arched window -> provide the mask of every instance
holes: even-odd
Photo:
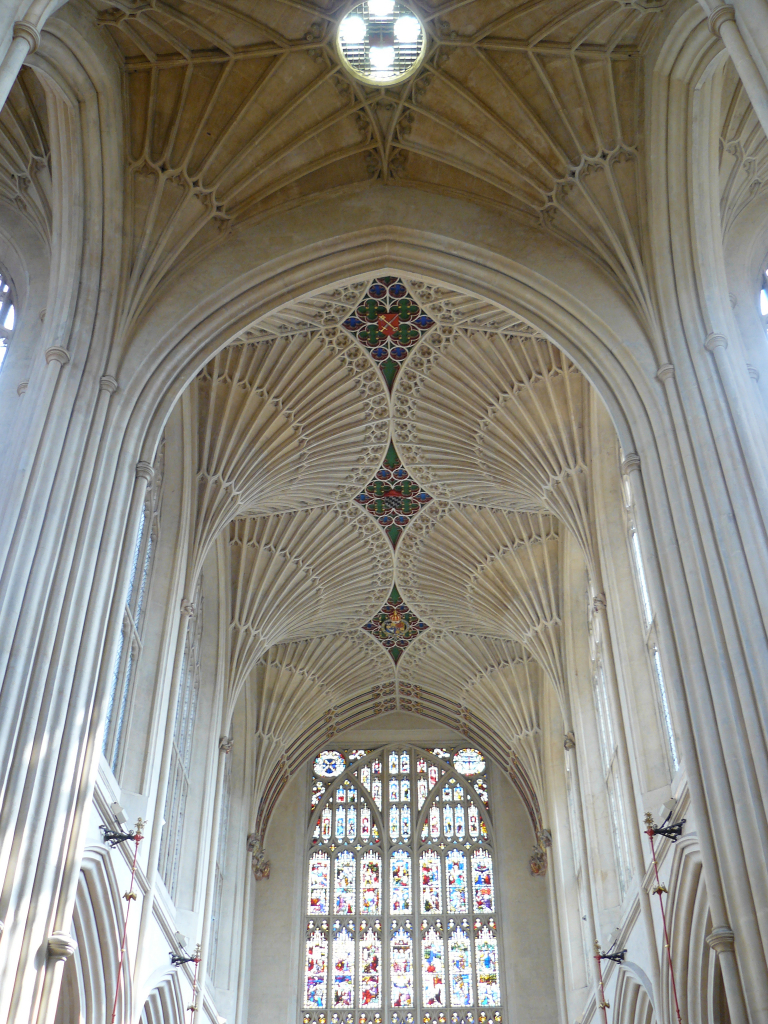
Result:
[[[666,740],[668,753],[672,771],[676,772],[680,766],[680,759],[658,644],[655,613],[652,606],[635,517],[635,503],[629,476],[624,473],[623,480],[623,496],[627,527],[627,535],[645,636],[645,644],[656,685],[659,713]]]
[[[15,307],[11,285],[6,275],[0,269],[0,366],[1,366],[12,338],[15,326]]]
[[[302,981],[303,1024],[498,1024],[502,1021],[497,914],[488,787],[485,760],[477,749],[433,749],[393,746],[377,750],[323,751],[314,762],[308,834],[306,917]]]
[[[103,752],[114,774],[119,775],[126,721],[130,706],[139,657],[142,649],[146,607],[150,580],[159,533],[164,459],[164,443],[161,443],[155,463],[153,480],[147,488],[135,544],[123,617],[123,623],[111,679],[103,741]]]

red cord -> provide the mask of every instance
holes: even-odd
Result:
[[[190,1024],[192,1024],[195,1013],[197,1009],[196,1002],[196,994],[198,973],[198,969],[200,961],[200,947],[198,944],[194,961],[195,966],[194,969],[191,1006],[190,1004],[187,1008],[190,1013]]]
[[[111,1019],[112,1024],[115,1022],[126,944],[128,921],[132,902],[138,898],[133,890],[137,861],[139,844],[143,838],[138,827],[134,835],[135,848],[129,888],[123,897],[127,902],[118,968],[115,995]]]
[[[659,898],[660,907],[663,925],[663,930],[669,968],[670,977],[678,1024],[682,1024],[672,959],[664,905],[662,897],[662,893],[667,892],[666,888],[661,885],[659,875],[654,843],[654,834],[653,829],[649,828],[646,833],[649,837],[656,880],[656,886],[655,893]]]
[[[603,1012],[604,1024],[607,1024],[607,1009],[610,1004],[606,1003],[602,971],[600,950],[598,941],[596,939],[595,944],[596,953],[594,958],[597,962],[599,978],[599,984],[601,1000],[599,1005]]]

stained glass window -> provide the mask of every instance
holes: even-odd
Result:
[[[323,751],[314,762],[309,797],[306,933],[303,972],[303,1024],[481,1024],[503,1024],[490,807],[485,760],[479,751],[466,748],[428,751],[396,747],[373,751]]]

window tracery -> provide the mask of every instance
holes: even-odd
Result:
[[[158,861],[161,876],[170,896],[175,899],[179,871],[187,798],[189,793],[192,743],[197,713],[200,679],[200,644],[203,625],[202,578],[198,585],[193,605],[194,610],[188,621],[184,656],[182,666],[180,683],[176,705],[169,778],[164,811],[164,822]]]
[[[414,747],[390,747],[372,751],[323,751],[314,761],[309,797],[306,924],[302,984],[303,1024],[412,1024],[417,1019],[426,1024],[501,1024],[502,1019],[492,837],[485,758],[472,748],[422,750]]]
[[[629,548],[645,635],[645,644],[656,685],[658,705],[672,771],[676,772],[680,766],[680,758],[658,643],[655,614],[652,605],[635,518],[635,505],[629,476],[625,474],[623,478],[623,497]],[[768,297],[764,301],[768,312]]]
[[[126,720],[129,713],[134,682],[143,645],[146,606],[155,553],[159,536],[164,462],[164,442],[162,442],[155,462],[153,479],[147,489],[141,513],[133,555],[123,616],[123,622],[110,683],[102,750],[114,774],[118,775],[122,755]]]

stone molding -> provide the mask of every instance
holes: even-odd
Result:
[[[52,960],[59,962],[65,962],[78,948],[77,943],[73,937],[67,932],[60,931],[52,933],[49,937],[47,945],[48,955]]]
[[[47,349],[45,353],[46,363],[50,364],[53,361],[57,361],[63,368],[70,360],[70,356],[67,350],[59,346],[54,346]]]
[[[21,19],[14,24],[13,33],[13,39],[20,38],[26,40],[29,48],[28,52],[32,54],[38,49],[41,39],[38,29],[29,22]]]
[[[709,28],[713,35],[720,37],[723,23],[730,21],[735,21],[735,12],[733,7],[729,4],[723,4],[714,9],[709,15],[707,20]]]
[[[713,352],[718,348],[727,348],[728,343],[726,338],[723,335],[715,333],[710,333],[705,340],[704,346],[708,351]]]
[[[29,380],[24,380],[18,383],[16,390],[19,397],[27,392],[29,384]]]
[[[149,484],[153,480],[154,474],[154,469],[147,461],[139,461],[136,466],[135,474],[137,479],[144,479]]]
[[[627,476],[634,471],[639,471],[641,467],[641,460],[639,456],[636,452],[628,452],[625,457],[622,463],[622,470]]]
[[[756,367],[751,364],[747,363],[747,370],[750,377],[755,381],[759,381],[760,377],[759,371]]]
[[[111,395],[115,393],[118,388],[118,382],[112,375],[103,375],[100,379],[100,390],[106,391]]]
[[[657,369],[656,377],[659,381],[663,382],[675,376],[675,369],[672,363],[664,363]]]
[[[725,952],[730,952],[734,951],[735,945],[735,938],[734,933],[728,926],[721,926],[716,928],[706,936],[706,943],[720,955]]]

